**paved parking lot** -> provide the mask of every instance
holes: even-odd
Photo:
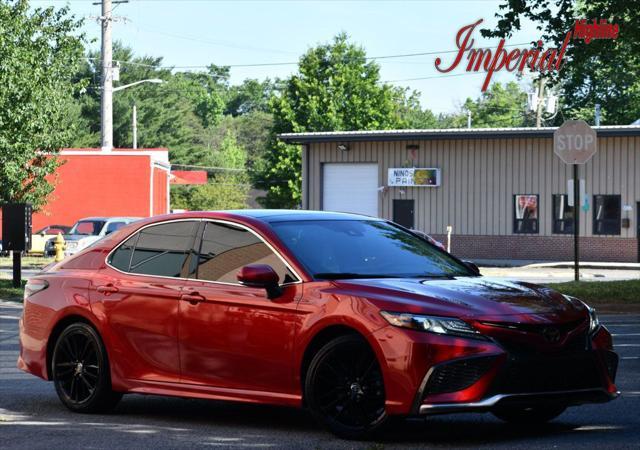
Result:
[[[232,404],[220,402],[133,395],[125,397],[113,415],[80,415],[69,412],[59,402],[51,384],[23,373],[15,368],[18,351],[17,326],[21,310],[18,305],[0,302],[0,449],[73,448],[94,449],[111,448],[165,448],[224,447],[275,448],[415,448],[420,447],[513,448],[638,448],[640,438],[640,315],[612,315],[601,317],[614,335],[617,350],[621,358],[617,383],[623,397],[604,405],[589,405],[571,409],[553,422],[542,427],[516,428],[505,424],[487,414],[465,414],[434,417],[427,420],[406,421],[395,424],[379,442],[358,443],[338,440],[328,433],[318,429],[308,414],[294,409]]]

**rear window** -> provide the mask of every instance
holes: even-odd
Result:
[[[109,262],[113,267],[122,271],[138,274],[171,277],[180,277],[191,249],[198,223],[194,221],[183,221],[156,225],[145,228],[128,239],[115,251],[111,255]]]

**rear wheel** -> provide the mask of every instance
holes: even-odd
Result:
[[[107,355],[101,340],[96,331],[90,326],[84,323],[75,323],[67,327],[59,336],[55,345],[52,358],[52,376],[57,394],[64,405],[73,411],[85,413],[104,412],[111,410],[123,395],[112,391]]]
[[[562,405],[540,405],[542,406],[522,407],[503,407],[496,409],[493,413],[495,416],[504,421],[517,424],[538,424],[547,422],[552,420],[559,416],[566,410],[566,406]]]
[[[363,339],[357,336],[342,336],[328,343],[314,356],[309,367],[305,382],[305,399],[311,411],[317,420],[338,436],[348,439],[362,439],[370,436],[384,424],[387,419],[383,378],[379,364],[373,351]]]

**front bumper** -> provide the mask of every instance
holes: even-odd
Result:
[[[537,405],[552,404],[562,404],[568,406],[574,406],[589,403],[604,403],[612,400],[620,396],[618,391],[611,393],[604,389],[585,389],[581,390],[557,391],[532,393],[508,394],[499,394],[474,402],[452,403],[426,404],[421,405],[418,411],[420,415],[430,415],[469,412],[486,412],[501,406],[514,406],[521,405],[529,407]]]
[[[543,351],[498,343],[504,349],[502,354],[482,355],[445,361],[432,367],[427,373],[417,393],[412,410],[413,414],[436,414],[454,412],[486,411],[507,405],[561,404],[571,406],[587,403],[602,403],[615,399],[619,394],[614,384],[619,358],[612,350],[610,333],[603,327],[593,336],[579,333],[563,345],[551,351]]]

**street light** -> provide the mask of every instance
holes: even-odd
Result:
[[[126,85],[116,87],[111,91],[115,92],[123,90],[130,87],[144,83],[150,83],[159,84],[164,83],[164,81],[160,79],[144,79],[146,80],[142,80],[131,83]]]
[[[117,92],[128,88],[134,86],[145,83],[161,84],[165,82],[160,79],[155,78],[153,79],[149,79],[141,80],[128,84],[116,87],[112,89],[112,92]],[[136,106],[134,103],[133,108],[132,120],[133,142],[133,148],[137,150],[137,113]],[[112,143],[112,126],[110,121],[110,134],[111,132],[110,140]]]

